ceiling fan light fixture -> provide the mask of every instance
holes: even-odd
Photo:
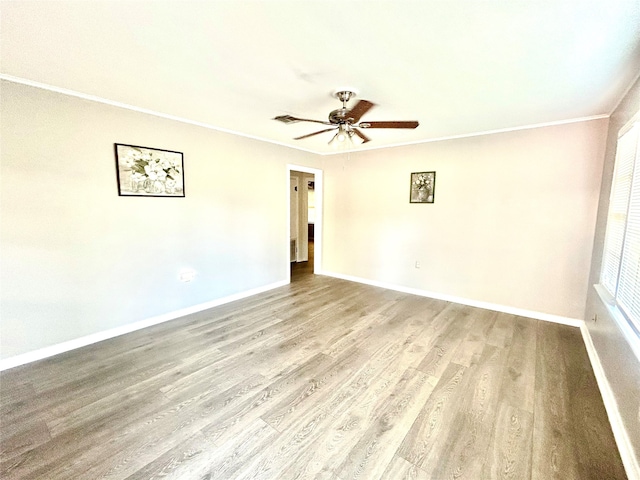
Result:
[[[349,138],[348,131],[348,127],[344,124],[340,124],[338,132],[337,139],[338,141],[343,142]]]
[[[338,130],[337,132],[329,143],[331,145],[346,147],[354,147],[353,138],[354,133],[347,124],[342,123],[338,126]]]

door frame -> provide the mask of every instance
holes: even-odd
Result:
[[[286,164],[286,178],[287,192],[289,192],[291,172],[300,172],[314,175],[315,205],[314,244],[314,263],[313,270],[315,274],[321,274],[322,270],[322,254],[323,232],[323,170],[299,165]],[[286,243],[287,253],[287,268],[289,280],[291,280],[289,264],[289,240],[291,237],[291,203],[289,193],[287,193],[287,214],[288,234]]]

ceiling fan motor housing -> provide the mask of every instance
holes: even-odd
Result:
[[[346,108],[341,108],[339,109],[333,110],[329,115],[329,121],[334,124],[338,124],[346,122],[345,117],[349,110]]]

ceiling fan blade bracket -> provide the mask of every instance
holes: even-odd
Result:
[[[298,140],[311,137],[326,132],[335,130],[338,127],[333,127],[335,128],[331,128],[322,130],[309,134],[298,137],[295,137],[294,140]]]
[[[296,123],[301,122],[307,122],[318,123],[326,125],[331,125],[330,122],[311,119],[302,118],[294,117],[290,115],[282,115],[273,118],[273,120],[281,121],[286,124]]]

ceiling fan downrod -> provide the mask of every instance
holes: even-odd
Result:
[[[356,96],[355,92],[349,91],[339,91],[335,93],[335,95],[343,104],[343,108],[346,108],[346,104],[351,98]]]

